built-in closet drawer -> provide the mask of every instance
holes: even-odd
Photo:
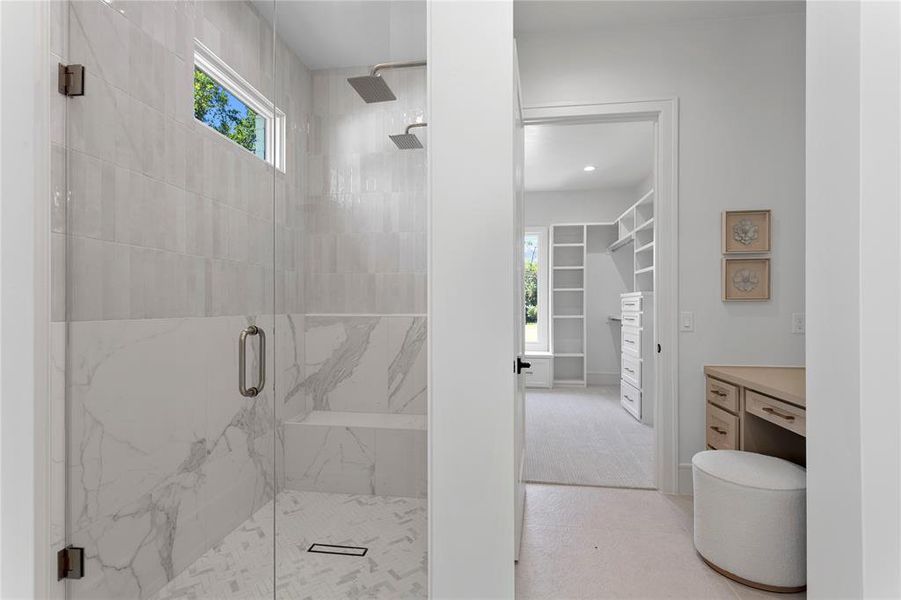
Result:
[[[629,354],[639,359],[641,355],[641,331],[631,327],[627,327],[623,326],[621,333],[621,346],[623,354]]]
[[[733,412],[738,412],[739,408],[739,391],[738,387],[715,379],[707,376],[706,383],[706,397],[707,401],[727,410]]]
[[[529,363],[531,367],[522,369],[522,374],[524,378],[525,387],[537,387],[550,388],[552,385],[552,377],[551,358],[539,357],[531,357],[527,355],[524,360]]]
[[[623,381],[621,384],[621,405],[629,412],[638,419],[641,419],[641,391],[628,383]]]
[[[806,437],[806,410],[745,388],[745,412],[749,413],[773,423],[781,427]]]
[[[621,322],[624,327],[633,327],[637,328],[641,327],[641,313],[637,312],[625,312],[621,314]]]
[[[641,297],[621,297],[621,312],[637,312],[641,311]]]
[[[632,356],[625,354],[622,355],[621,372],[621,376],[623,380],[638,388],[641,388],[641,360]]]
[[[706,406],[707,411],[706,418],[707,429],[706,434],[706,439],[707,445],[711,448],[720,450],[725,449],[735,450],[739,448],[739,418],[709,403]]]

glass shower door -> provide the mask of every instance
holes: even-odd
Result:
[[[66,350],[59,352],[65,419],[65,543],[84,549],[84,577],[67,581],[71,599],[426,597],[427,318],[425,2],[363,2],[62,0],[60,63],[85,65],[84,95],[58,99],[65,107],[53,153],[57,194],[54,219],[54,329]]]
[[[285,280],[285,266],[275,258],[276,177],[288,167],[283,149],[284,115],[274,102],[275,78],[272,25],[259,14],[263,2],[148,2],[109,0],[71,0],[64,5],[68,43],[66,63],[85,65],[84,95],[65,99],[66,136],[54,154],[63,157],[68,201],[59,203],[54,227],[55,267],[66,275],[56,282],[56,296],[66,299],[54,317],[66,330],[66,542],[84,549],[84,577],[68,581],[69,598],[272,597],[274,553],[273,500],[276,490],[275,363],[278,359],[275,334],[276,281]]]

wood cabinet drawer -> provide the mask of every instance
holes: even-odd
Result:
[[[745,411],[798,434],[806,437],[806,411],[803,409],[746,388],[745,393]]]
[[[621,314],[621,319],[623,327],[629,326],[639,328],[637,327],[641,327],[641,313],[637,312],[625,312]]]
[[[637,357],[641,357],[641,331],[630,327],[623,326],[621,334],[621,344],[622,352]]]
[[[621,300],[621,312],[637,312],[641,311],[641,297],[622,297]]]
[[[641,359],[625,354],[622,354],[621,371],[621,375],[622,379],[637,388],[640,388],[642,384],[641,375]]]
[[[739,388],[734,385],[720,381],[711,377],[707,377],[706,382],[706,397],[707,401],[727,410],[733,412],[738,412],[739,408]]]
[[[726,449],[735,450],[739,449],[739,420],[737,416],[731,414],[720,408],[707,402],[706,421],[706,437],[707,445],[712,448],[721,450]]]
[[[641,391],[628,383],[625,382],[621,382],[621,405],[631,414],[637,419],[641,419]]]
[[[522,370],[526,387],[543,387],[548,388],[552,386],[551,373],[551,358],[538,358],[526,356],[525,361],[530,363],[531,366]]]

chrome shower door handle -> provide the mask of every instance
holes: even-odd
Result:
[[[265,352],[266,342],[264,330],[252,324],[240,332],[238,352],[239,354],[238,361],[239,365],[238,384],[240,395],[247,397],[254,397],[261,393],[265,385]],[[258,367],[258,381],[256,386],[248,388],[246,386],[246,345],[248,336],[259,336],[260,340]]]

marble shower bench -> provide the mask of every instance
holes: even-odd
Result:
[[[286,487],[293,490],[425,498],[426,494],[427,415],[392,413],[374,413],[313,410],[300,420],[284,422]]]

